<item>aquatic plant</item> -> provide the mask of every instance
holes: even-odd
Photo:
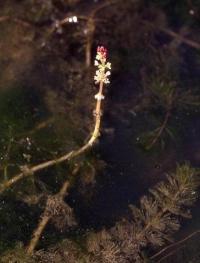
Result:
[[[182,139],[174,136],[178,117],[183,114],[185,120],[187,113],[192,114],[191,119],[197,114],[199,103],[198,90],[199,82],[197,70],[199,65],[199,37],[193,25],[199,26],[194,18],[198,16],[193,3],[182,4],[182,1],[177,1],[176,8],[171,8],[173,1],[156,1],[118,0],[96,1],[64,0],[20,1],[5,1],[1,3],[0,16],[1,52],[0,65],[1,69],[0,88],[6,89],[12,96],[6,99],[1,95],[1,129],[1,162],[0,166],[2,177],[0,188],[2,193],[1,218],[1,258],[2,262],[32,262],[111,263],[116,262],[120,263],[155,260],[158,249],[171,242],[174,232],[179,229],[181,216],[190,217],[188,208],[196,198],[195,183],[190,189],[185,186],[193,184],[176,178],[179,169],[181,174],[187,173],[183,165],[178,167],[176,172],[168,176],[166,181],[159,184],[146,196],[142,197],[138,207],[130,206],[130,215],[119,221],[129,200],[128,196],[133,191],[132,201],[139,191],[128,186],[123,193],[121,192],[130,177],[142,182],[139,187],[141,191],[149,180],[161,180],[148,169],[144,179],[142,168],[137,161],[137,148],[131,148],[131,138],[124,133],[123,127],[131,134],[131,126],[146,149],[151,149],[160,143],[163,147],[167,138]],[[86,156],[81,154],[92,147],[98,138],[101,121],[102,100],[104,99],[103,86],[109,82],[110,64],[106,62],[107,50],[103,47],[98,48],[95,63],[97,69],[94,79],[99,85],[99,91],[95,96],[96,102],[95,107],[90,96],[94,89],[89,81],[91,72],[93,48],[99,42],[109,45],[112,51],[112,60],[114,64],[114,81],[115,91],[109,94],[110,106],[105,119],[105,127],[112,125],[113,149],[109,152],[108,167],[113,164],[114,173],[98,177],[98,156],[107,149],[107,135],[99,149],[91,152]],[[91,205],[96,206],[95,194],[103,194],[109,190],[106,202],[112,202],[113,191],[120,189],[120,198],[124,206],[108,203],[116,213],[109,213],[100,232],[98,223],[102,226],[101,220],[87,212]],[[119,168],[125,159],[124,166],[129,167],[136,166],[138,170],[130,168],[130,172],[121,176]],[[88,117],[93,108],[95,127],[93,133],[87,135],[92,123]],[[177,10],[179,6],[184,7],[185,19],[180,23]],[[144,167],[154,166],[152,159],[147,157],[143,163]],[[194,124],[193,128],[184,126],[184,130],[188,137],[193,133]],[[104,217],[107,205],[101,206],[100,217]],[[130,150],[124,154],[119,150],[122,144]],[[37,96],[46,106],[38,107],[39,103],[34,100]],[[91,221],[93,229],[84,231],[82,225],[90,226]],[[12,249],[16,244],[16,240],[20,240],[24,243]],[[182,69],[182,79],[177,71],[177,66]],[[25,95],[15,96],[22,88]],[[170,16],[173,12],[176,23],[172,22]],[[192,168],[185,165],[193,178]],[[163,167],[163,162],[158,159],[159,167]],[[163,153],[164,158],[168,159],[168,153]],[[81,223],[77,228],[78,215]],[[130,162],[126,162],[126,157],[131,157]],[[148,125],[143,125],[146,117]],[[120,174],[122,184],[118,184]],[[181,193],[181,184],[185,190]],[[188,78],[186,72],[192,73]],[[191,105],[192,111],[187,112]],[[140,124],[143,129],[138,131]],[[192,4],[191,10],[187,9]]]
[[[151,195],[143,196],[140,200],[140,207],[130,205],[130,215],[117,222],[114,226],[109,229],[103,229],[98,232],[91,232],[86,237],[84,249],[78,243],[67,240],[62,243],[58,247],[52,248],[48,251],[36,251],[35,254],[41,263],[43,258],[48,258],[48,255],[54,258],[59,257],[58,262],[72,261],[77,262],[113,263],[144,262],[150,258],[152,253],[160,247],[162,247],[173,240],[173,235],[180,227],[180,217],[191,218],[189,207],[193,205],[198,196],[197,189],[199,186],[199,172],[187,164],[178,165],[175,172],[167,175],[166,181],[161,182],[149,190]],[[73,248],[69,248],[69,241]],[[150,255],[146,251],[151,251]]]
[[[159,183],[155,187],[150,190],[150,196],[143,196],[140,200],[140,207],[138,208],[132,205],[130,207],[131,214],[130,217],[117,222],[115,226],[109,230],[103,230],[96,234],[92,234],[88,239],[88,250],[94,257],[98,259],[97,262],[104,262],[108,263],[115,262],[144,262],[145,249],[149,248],[156,249],[173,240],[172,236],[180,227],[179,217],[191,218],[189,207],[193,205],[198,196],[197,189],[199,186],[199,172],[191,167],[187,164],[183,165],[178,165],[175,173],[167,175],[167,180]]]
[[[139,144],[143,146],[145,150],[151,150],[154,146],[159,145],[163,148],[166,144],[167,139],[176,140],[177,135],[176,128],[176,118],[181,113],[187,113],[198,109],[200,105],[200,97],[196,87],[192,89],[184,85],[177,75],[179,75],[181,70],[181,59],[175,50],[171,50],[170,47],[163,50],[153,50],[152,55],[155,59],[150,67],[146,66],[141,72],[142,84],[142,92],[138,101],[133,110],[135,114],[148,111],[148,115],[152,117],[147,119],[147,126],[150,126],[148,130],[139,135],[140,139]],[[153,66],[154,70],[151,70]]]
[[[75,157],[76,157],[84,152],[94,144],[99,135],[102,111],[101,113],[101,102],[104,98],[103,93],[103,85],[109,83],[108,76],[110,75],[111,63],[107,62],[107,50],[103,47],[97,47],[97,53],[95,63],[98,69],[94,78],[97,84],[99,84],[99,90],[95,97],[96,101],[97,99],[96,107],[94,111],[95,121],[95,125],[94,130],[90,138],[87,143],[86,143],[80,148],[76,150],[73,150],[66,154],[60,157],[39,164],[32,167],[25,166],[21,167],[21,172],[10,179],[5,181],[0,186],[0,193],[1,193],[14,184],[24,178],[32,175],[36,172],[40,171],[44,169],[63,162],[68,161]]]

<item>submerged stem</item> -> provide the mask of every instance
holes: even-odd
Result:
[[[32,254],[39,241],[40,238],[46,226],[50,220],[52,216],[52,215],[47,212],[48,208],[46,205],[46,207],[42,215],[41,214],[41,219],[33,233],[32,237],[27,247],[27,250],[26,250],[28,254]],[[59,196],[62,200],[67,195],[67,191],[70,185],[68,180],[66,180],[63,184],[59,192],[54,196]],[[72,173],[72,175],[74,175],[78,172],[79,168],[78,166],[77,169],[76,167]]]
[[[40,171],[46,168],[48,168],[56,164],[71,160],[73,158],[81,154],[91,147],[99,136],[99,132],[101,120],[101,100],[97,100],[95,112],[95,126],[92,134],[88,142],[78,149],[77,150],[73,150],[70,152],[58,158],[53,159],[39,164],[26,169],[26,171],[23,171],[7,181],[2,183],[0,186],[0,193],[2,193],[7,189],[16,183],[24,178],[34,174],[35,172]],[[102,95],[103,91],[103,81],[101,81],[99,85],[99,94]]]

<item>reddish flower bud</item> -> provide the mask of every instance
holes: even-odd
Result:
[[[97,51],[97,53],[100,53],[103,58],[106,59],[107,57],[107,49],[102,46],[98,46]]]

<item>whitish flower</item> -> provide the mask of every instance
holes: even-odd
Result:
[[[106,68],[111,69],[111,63],[109,62],[106,63]]]
[[[95,99],[99,100],[103,100],[104,98],[105,97],[101,94],[99,93],[95,95]]]

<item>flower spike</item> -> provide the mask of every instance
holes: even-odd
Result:
[[[94,65],[98,67],[97,68],[96,74],[94,78],[96,84],[102,82],[106,84],[110,83],[108,76],[110,76],[111,64],[110,62],[106,62],[107,58],[107,50],[106,48],[102,46],[98,46],[97,51],[96,59],[95,60]]]

